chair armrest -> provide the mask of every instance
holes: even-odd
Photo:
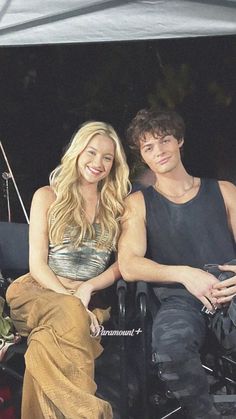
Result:
[[[117,282],[116,292],[118,297],[118,306],[119,320],[119,324],[120,328],[124,328],[125,322],[126,308],[125,301],[127,289],[127,283],[122,279],[124,278],[120,278]]]
[[[145,294],[148,298],[148,292],[149,294],[148,287],[148,283],[144,281],[140,280],[138,282],[137,280],[136,294],[136,298],[139,297],[140,294]]]
[[[117,290],[117,295],[119,294],[120,290],[124,290],[126,293],[127,287],[127,283],[123,280],[125,279],[121,278],[119,280],[118,278],[116,285],[117,283],[116,292]]]
[[[119,339],[120,341],[120,382],[121,386],[120,397],[120,405],[121,417],[124,419],[128,419],[128,387],[127,364],[127,349],[126,336],[122,334]],[[116,291],[118,299],[118,325],[120,331],[125,330],[126,326],[126,305],[127,283],[121,277],[116,284]]]
[[[141,317],[146,317],[147,313],[147,309],[149,296],[148,283],[140,280],[141,281],[137,281],[136,292],[136,302],[140,311]]]

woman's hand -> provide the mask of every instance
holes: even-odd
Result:
[[[236,294],[236,276],[235,274],[234,276],[230,278],[220,282],[214,284],[212,291],[212,296],[216,298],[218,303],[220,304],[229,303]],[[236,274],[236,266],[232,265],[219,265],[219,269],[222,271],[231,271],[235,273]]]
[[[91,335],[94,336],[98,336],[100,330],[100,326],[97,318],[95,314],[87,308],[90,301],[92,292],[93,292],[93,288],[92,284],[90,284],[88,280],[80,285],[79,286],[73,295],[74,296],[80,299],[82,303],[86,308],[86,310],[90,318],[90,327]]]
[[[86,308],[88,307],[91,297],[91,295],[93,291],[93,286],[88,282],[90,281],[86,281],[78,287],[76,291],[73,295],[81,300],[81,301]]]
[[[90,321],[90,327],[91,335],[93,336],[97,336],[99,335],[100,327],[98,320],[94,313],[87,309],[88,315],[89,313]]]

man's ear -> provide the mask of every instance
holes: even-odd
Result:
[[[184,143],[184,138],[182,138],[178,143],[180,149],[183,145]]]

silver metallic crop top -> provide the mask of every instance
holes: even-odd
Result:
[[[97,244],[101,233],[101,229],[100,224],[94,223],[93,226],[95,230],[95,239],[85,238],[78,248],[74,247],[68,234],[65,234],[62,244],[57,245],[49,244],[48,265],[56,275],[68,278],[74,280],[80,280],[85,281],[98,275],[104,271],[108,267],[112,250],[112,248],[104,249],[97,248]]]

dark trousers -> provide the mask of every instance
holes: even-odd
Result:
[[[206,375],[202,367],[199,353],[203,345],[210,327],[216,336],[218,340],[228,353],[236,351],[236,296],[232,302],[229,309],[220,311],[209,321],[201,312],[199,303],[194,299],[177,296],[172,296],[162,301],[159,309],[153,320],[152,345],[158,363],[161,378],[166,382],[167,386],[173,393],[187,412],[187,418],[199,418],[214,419],[220,417],[213,405],[213,401],[209,393],[208,383]]]

